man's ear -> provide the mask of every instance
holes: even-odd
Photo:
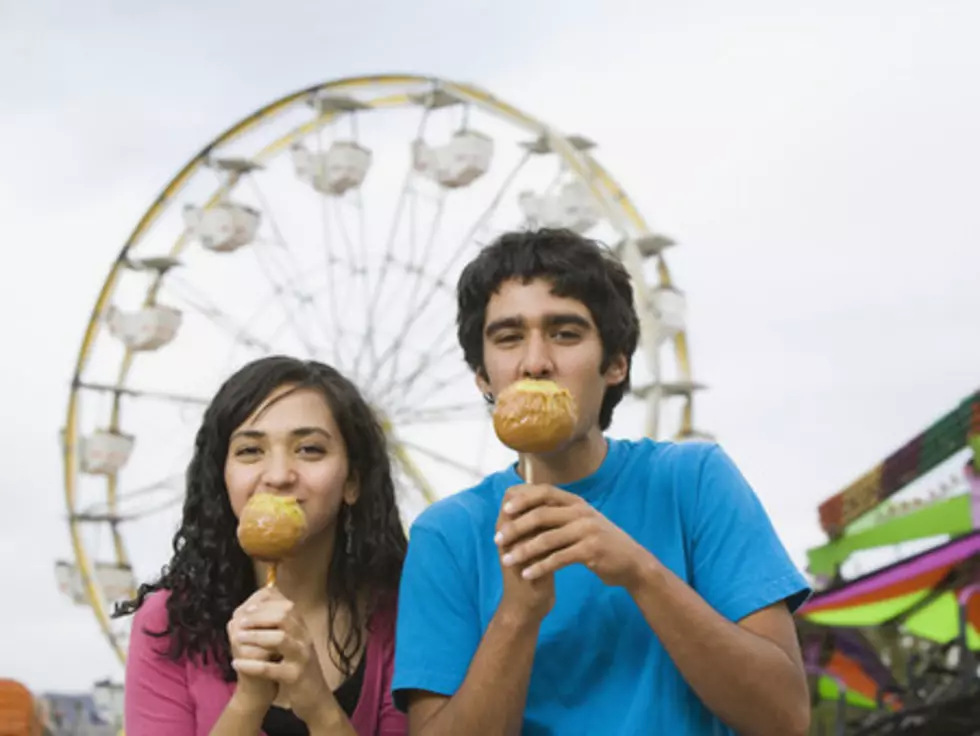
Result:
[[[625,356],[620,353],[612,358],[604,373],[604,376],[607,386],[615,386],[624,382],[628,376],[629,366],[628,362]]]

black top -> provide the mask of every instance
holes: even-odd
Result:
[[[292,710],[275,706],[271,706],[263,721],[261,729],[268,736],[309,736],[309,730],[304,721],[297,716]],[[346,715],[350,718],[355,710],[362,688],[367,658],[365,653],[361,658],[359,663],[353,674],[334,691],[334,697]]]

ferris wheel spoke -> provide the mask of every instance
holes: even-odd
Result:
[[[284,236],[268,200],[254,175],[249,175],[249,182],[268,219],[280,252],[288,262],[288,266],[281,263],[276,255],[271,253],[264,260],[260,248],[252,248],[263,275],[278,295],[290,294],[301,309],[312,301],[312,296],[301,292],[298,288],[302,281],[303,268],[299,265],[293,249]],[[291,305],[284,300],[280,305],[286,315],[293,332],[311,358],[317,353],[317,347],[309,335],[301,326],[301,322]],[[316,309],[313,318],[326,333],[330,329],[320,321],[322,317]],[[274,264],[279,276],[274,276],[271,264]],[[338,321],[334,319],[334,326],[338,325]]]
[[[323,262],[327,280],[327,288],[333,333],[335,343],[339,344],[341,340],[341,329],[342,319],[337,292],[337,279],[335,268],[339,261],[339,257],[335,254],[332,246],[331,225],[328,197],[322,193],[316,192],[319,203],[323,242]],[[316,139],[317,155],[322,156],[324,152],[323,141],[323,127],[317,131]],[[335,359],[342,366],[342,356],[338,350]]]
[[[96,392],[125,396],[133,398],[157,400],[171,403],[204,406],[210,404],[210,399],[197,396],[177,394],[168,392],[137,388],[130,386],[122,386],[83,381],[79,380],[75,383],[76,387]]]
[[[391,264],[394,260],[396,239],[400,228],[402,214],[407,202],[414,194],[413,184],[416,179],[416,172],[412,161],[410,162],[403,181],[389,226],[388,233],[377,279],[368,301],[368,308],[366,314],[366,323],[365,340],[358,349],[354,361],[354,373],[358,375],[362,358],[370,351],[377,351],[373,343],[369,349],[368,342],[375,340],[374,327],[381,298]],[[430,111],[430,107],[424,107],[417,129],[415,139],[420,140],[424,134]]]
[[[481,405],[474,402],[413,410],[403,410],[393,413],[391,419],[401,425],[408,426],[422,424],[451,423],[461,421],[469,421],[485,419],[489,416],[489,408],[485,405]]]
[[[400,388],[408,390],[420,376],[433,365],[446,358],[450,357],[459,350],[454,336],[455,332],[455,323],[447,320],[438,334],[433,340],[432,344],[428,349],[420,353],[411,371],[400,380],[394,374],[378,393],[382,396],[388,396],[391,392]],[[446,340],[452,337],[447,345]]]
[[[231,337],[237,343],[242,345],[250,350],[265,354],[272,351],[272,347],[264,341],[256,337],[186,280],[175,275],[169,275],[164,286],[185,305],[204,317],[213,324]],[[198,292],[190,295],[175,289],[175,284],[187,292]]]
[[[416,310],[418,306],[417,302],[425,273],[424,266],[431,260],[445,209],[447,197],[447,192],[441,189],[438,196],[435,214],[433,218],[423,251],[418,262],[410,260],[408,264],[409,272],[414,273],[414,277],[404,314],[402,323],[395,333],[395,344],[403,341],[415,319]],[[399,359],[403,351],[396,348],[389,364],[389,380],[393,380],[398,375]],[[372,380],[377,376],[378,370],[372,370]],[[380,363],[375,360],[375,369]]]
[[[489,204],[478,217],[439,271],[432,279],[430,287],[415,310],[406,314],[407,320],[403,328],[373,366],[367,385],[372,385],[387,361],[401,349],[406,334],[425,311],[440,289],[446,287],[446,280],[450,273],[456,266],[480,231],[486,227],[499,208],[505,196],[522,170],[530,159],[531,153],[527,150],[509,173]]]
[[[463,387],[468,391],[473,391],[472,373],[468,366],[463,364],[447,377],[432,377],[432,380],[417,380],[407,386],[402,394],[405,405],[409,405],[417,397],[437,396],[448,388],[456,386]],[[431,378],[427,374],[426,379]]]
[[[378,310],[389,271],[395,260],[395,244],[401,218],[401,213],[412,196],[412,182],[415,175],[411,165],[405,177],[397,202],[387,238],[378,276],[368,302],[366,317],[366,328],[364,340],[359,347],[354,359],[354,373],[358,375],[362,360],[369,352],[374,354],[376,350],[374,343],[375,331],[374,327],[378,316]]]
[[[442,453],[412,442],[400,438],[399,443],[406,449],[410,450],[448,467],[462,472],[474,480],[478,480],[482,477],[482,473],[480,469],[462,462]]]
[[[416,362],[414,369],[408,374],[400,379],[389,381],[382,390],[378,392],[381,400],[398,401],[403,406],[406,398],[412,391],[415,385],[427,371],[435,370],[441,360],[452,356],[459,350],[454,343],[450,343],[439,352],[432,350],[422,355]]]
[[[125,523],[157,514],[182,502],[183,496],[183,474],[171,474],[159,481],[128,491],[117,494],[114,503],[102,503],[89,505],[76,514],[76,519],[84,521],[104,521],[112,524]],[[128,510],[146,497],[157,497],[162,495],[166,496],[143,508]]]

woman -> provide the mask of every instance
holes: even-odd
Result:
[[[204,415],[189,468],[182,524],[174,537],[172,558],[157,583],[141,586],[136,599],[121,606],[116,615],[135,613],[126,667],[125,731],[135,736],[312,735],[396,736],[407,733],[406,719],[392,704],[390,692],[394,646],[395,596],[407,543],[397,508],[385,436],[374,414],[353,384],[327,365],[271,356],[246,365],[220,388]],[[265,566],[248,558],[237,541],[237,519],[249,498],[258,492],[294,496],[305,512],[309,526],[295,553],[278,565],[276,586],[265,588]]]

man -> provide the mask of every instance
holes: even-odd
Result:
[[[581,413],[573,438],[553,453],[533,457],[534,485],[525,485],[516,464],[430,507],[414,522],[401,586],[393,689],[397,704],[408,711],[411,734],[458,736],[502,734],[608,735],[805,734],[810,721],[807,686],[791,613],[809,594],[806,582],[791,563],[759,501],[730,459],[716,444],[616,440],[603,436],[629,383],[630,363],[638,341],[638,324],[629,277],[620,263],[591,241],[564,230],[507,233],[482,251],[464,270],[458,284],[458,338],[487,401],[519,378],[547,378],[571,391]]]

